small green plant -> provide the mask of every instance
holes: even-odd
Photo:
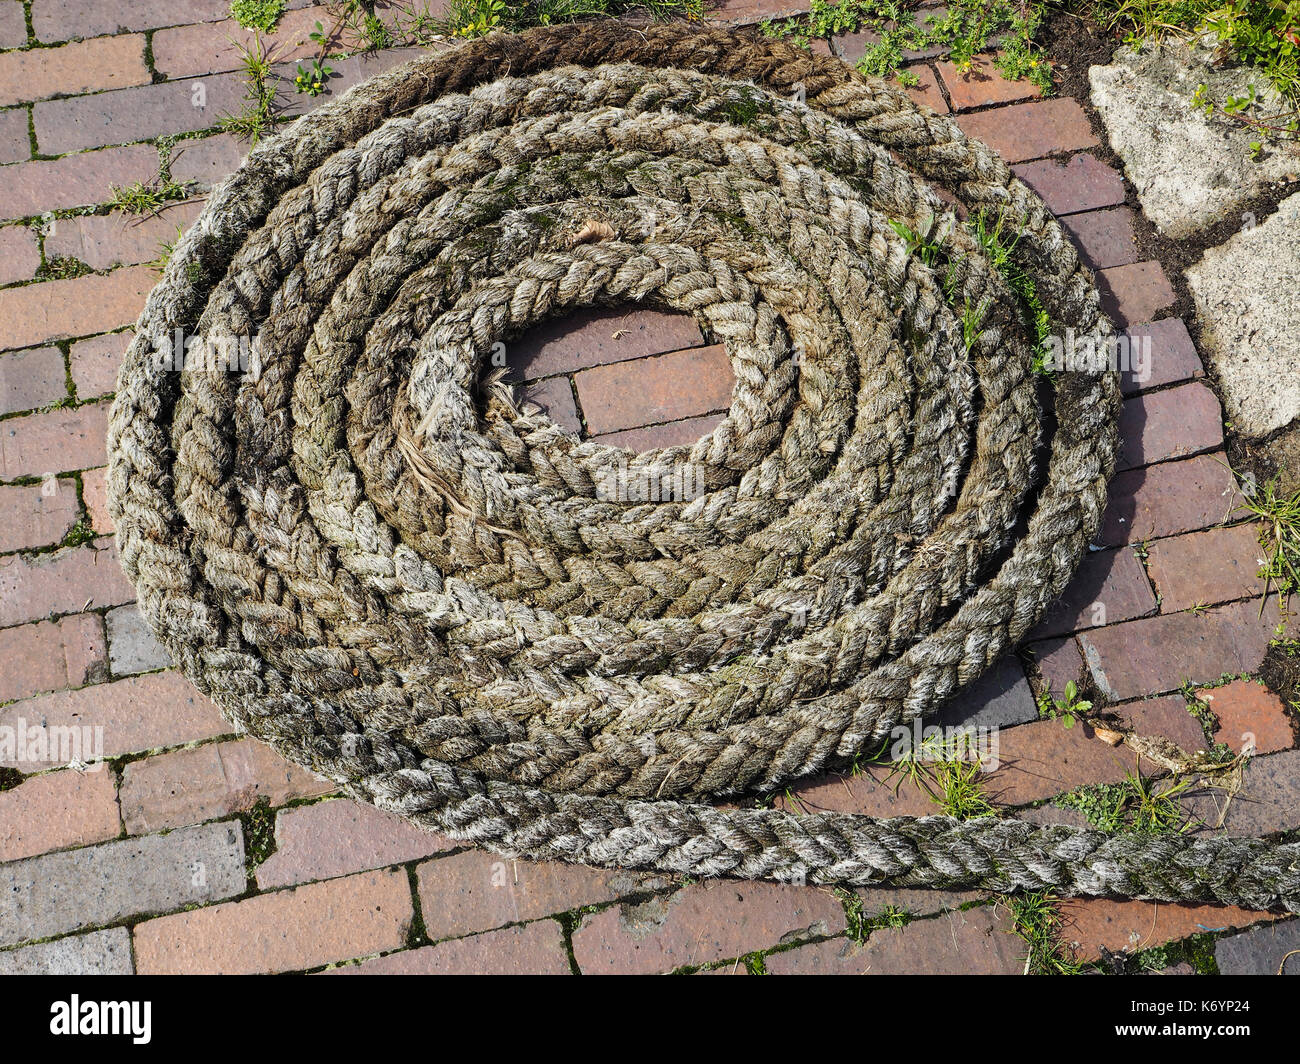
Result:
[[[43,279],[67,279],[82,276],[93,272],[90,266],[74,257],[65,256],[48,259],[43,266],[38,269],[37,276]]]
[[[448,36],[466,38],[483,36],[501,24],[506,8],[504,0],[451,0],[445,22],[445,31]]]
[[[1072,729],[1078,721],[1083,720],[1088,711],[1092,710],[1093,702],[1079,698],[1076,683],[1072,680],[1066,683],[1062,699],[1054,697],[1049,689],[1038,698],[1038,712],[1041,719],[1061,720],[1066,729]]]
[[[243,28],[264,32],[271,32],[279,22],[286,5],[285,0],[233,0],[230,11],[232,16]]]
[[[1283,602],[1300,589],[1300,492],[1288,495],[1281,491],[1278,477],[1254,490],[1245,492],[1239,509],[1260,523],[1259,542],[1265,553],[1265,564],[1258,573],[1265,582],[1265,597],[1275,589]]]
[[[156,215],[168,202],[186,199],[187,191],[184,185],[161,174],[148,183],[137,182],[128,186],[110,186],[112,197],[109,204],[112,209],[126,213],[139,215],[152,214]]]
[[[297,64],[294,84],[297,92],[314,97],[322,94],[325,90],[327,80],[335,71],[318,57],[311,59],[309,66],[305,68],[301,63]]]
[[[938,219],[933,214],[921,222],[919,229],[915,230],[902,221],[894,220],[889,221],[890,226],[905,243],[909,255],[915,255],[926,267],[934,267],[940,260],[944,252],[943,243],[946,233],[938,231]]]
[[[1190,776],[1166,783],[1142,774],[1140,767],[1129,773],[1121,783],[1089,785],[1060,796],[1054,800],[1054,804],[1081,812],[1093,827],[1109,833],[1183,833],[1193,824],[1177,800],[1197,784]]]
[[[995,220],[990,221],[987,212],[981,208],[968,219],[968,227],[991,264],[999,273],[1017,298],[1022,320],[1034,337],[1031,368],[1036,375],[1050,376],[1048,343],[1051,333],[1050,317],[1038,296],[1034,280],[1015,260],[1014,253],[1023,234],[1019,232],[1011,235],[1004,231],[1005,213],[1000,210]]]
[[[981,301],[977,306],[973,306],[967,297],[964,306],[961,320],[962,326],[964,348],[967,354],[971,352],[980,335],[982,326],[988,307],[988,300]]]
[[[282,45],[269,53],[259,33],[254,32],[252,44],[235,43],[239,52],[245,89],[244,96],[244,108],[237,114],[223,116],[218,123],[219,128],[256,144],[263,136],[273,132],[278,99],[277,78],[272,67],[284,50]]]
[[[1028,948],[1024,973],[1039,975],[1077,975],[1085,971],[1085,965],[1073,957],[1060,941],[1061,921],[1055,898],[1045,892],[1030,892],[1006,897],[1004,902],[1010,911],[1014,932],[1026,942]]]

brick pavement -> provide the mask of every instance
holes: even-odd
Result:
[[[117,366],[154,275],[146,264],[197,214],[203,192],[237,166],[243,147],[213,126],[239,96],[225,0],[128,0],[110,6],[74,0],[0,0],[0,726],[48,737],[55,727],[100,729],[91,748],[109,762],[83,771],[75,749],[0,759],[0,971],[650,972],[1022,972],[1025,953],[1006,906],[987,897],[737,883],[681,884],[660,877],[504,861],[409,827],[390,815],[352,802],[255,742],[235,736],[210,703],[175,674],[142,623],[116,562],[103,502],[104,424]],[[969,78],[935,57],[917,58],[915,95],[997,148],[1061,218],[1097,275],[1118,324],[1152,344],[1148,376],[1125,375],[1124,459],[1095,553],[1019,655],[943,712],[943,721],[999,724],[1001,765],[985,780],[997,804],[1039,819],[1083,822],[1052,799],[1077,787],[1121,781],[1133,765],[1083,729],[1037,719],[1034,696],[1076,679],[1132,724],[1190,747],[1212,740],[1257,749],[1241,794],[1226,808],[1214,793],[1192,797],[1189,808],[1236,831],[1294,830],[1299,769],[1294,710],[1256,681],[1275,629],[1276,607],[1260,612],[1259,550],[1252,529],[1224,524],[1237,499],[1226,461],[1221,412],[1184,323],[1167,315],[1177,296],[1160,263],[1139,259],[1130,189],[1098,155],[1099,131],[1079,103],[1000,80],[982,60]],[[577,314],[533,331],[508,349],[508,365],[529,398],[574,432],[638,449],[689,442],[711,430],[727,409],[732,381],[724,353],[684,316],[625,309]],[[1241,910],[1073,900],[1061,906],[1063,946],[1083,960],[1210,935],[1222,970],[1268,970],[1296,941],[1296,923]],[[780,800],[791,807],[884,814],[934,811],[930,797],[874,768],[808,782]],[[168,162],[194,198],[142,220],[106,209],[112,186],[152,180]],[[773,0],[727,0],[715,17],[737,23],[800,10]],[[319,10],[296,0],[278,36],[294,49]],[[407,57],[401,49],[343,63],[343,85]],[[1188,710],[1189,693],[1211,708],[1219,724],[1208,738]],[[816,45],[851,61],[864,45],[855,35]],[[888,904],[910,913],[910,920],[881,921]],[[75,259],[77,276],[49,276]]]

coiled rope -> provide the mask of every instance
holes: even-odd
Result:
[[[1017,296],[964,227],[950,228],[941,263],[890,223],[918,232],[947,209],[927,180],[970,212],[995,212],[1019,238],[1013,253],[1057,330],[1102,343],[1112,335],[1091,280],[1056,221],[995,154],[896,91],[825,57],[719,30],[603,24],[488,37],[377,76],[257,147],[181,241],[141,318],[120,379],[110,432],[110,509],[143,612],[183,670],[237,726],[360,797],[444,833],[514,855],[689,874],[1201,900],[1300,910],[1300,848],[1244,839],[1117,835],[1001,819],[894,818],[717,807],[707,800],[770,790],[879,745],[895,726],[931,711],[1015,645],[1064,587],[1099,523],[1116,448],[1117,382],[1113,373],[1063,372],[1048,387],[1031,370],[1035,340]],[[579,307],[635,301],[690,312],[728,351],[737,381],[727,420],[695,444],[635,454],[570,437],[542,415],[520,412],[488,371],[492,350],[548,316]],[[251,337],[252,374],[175,367],[189,337],[206,353]],[[635,479],[660,484],[688,466],[701,490],[696,498],[624,499],[607,487]]]

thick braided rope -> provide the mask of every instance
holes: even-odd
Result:
[[[1300,850],[1249,839],[1119,836],[1005,820],[893,819],[713,807],[707,799],[765,791],[880,745],[895,726],[933,710],[1022,638],[1065,585],[1099,523],[1116,447],[1117,379],[1109,372],[1060,374],[1049,386],[1031,372],[1032,346],[1017,299],[929,183],[966,211],[1000,215],[1055,329],[1100,342],[1112,335],[1092,283],[1056,221],[995,154],[885,85],[790,47],[721,31],[608,24],[491,37],[415,61],[363,84],[257,148],[179,244],[140,321],[121,376],[110,432],[110,507],[144,613],[184,671],[238,726],[361,797],[425,826],[511,854],[684,873],[908,886],[1018,888],[1300,909]],[[491,352],[542,319],[579,307],[632,301],[690,312],[727,349],[737,380],[727,419],[695,445],[634,453],[572,438],[543,416],[522,411],[489,375]],[[251,337],[255,374],[175,369],[177,331],[208,350]],[[893,223],[920,229],[936,215],[949,222],[942,263],[913,253]],[[698,491],[628,497],[609,485],[668,483],[686,469]],[[595,218],[614,238],[576,245],[571,237]]]

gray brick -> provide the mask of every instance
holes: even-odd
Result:
[[[110,660],[114,676],[123,676],[170,667],[172,663],[167,653],[148,627],[136,606],[132,604],[111,610],[106,614]]]
[[[927,726],[931,723],[941,727],[969,726],[976,727],[1005,727],[1037,720],[1038,715],[1034,698],[1019,661],[1014,656],[1007,656],[995,665],[977,680],[971,687],[955,696],[940,709],[933,721],[924,721]]]
[[[1300,920],[1293,919],[1285,922],[1260,926],[1251,930],[1221,939],[1215,945],[1215,957],[1221,974],[1277,975],[1287,953],[1300,949]],[[1285,974],[1300,974],[1300,956],[1287,959],[1283,970]]]
[[[0,867],[0,947],[46,938],[142,915],[172,911],[191,904],[202,904],[239,895],[246,888],[241,824],[233,821],[106,843],[102,845],[40,856]]]
[[[121,927],[0,952],[0,975],[129,975],[134,973],[131,955],[129,931]]]

